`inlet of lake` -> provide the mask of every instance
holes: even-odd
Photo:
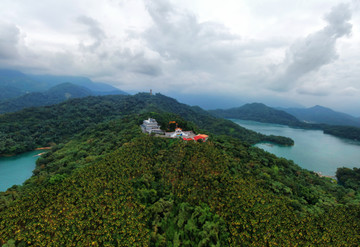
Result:
[[[320,172],[324,175],[334,176],[338,167],[343,167],[343,166],[351,168],[356,167],[360,168],[360,142],[339,138],[324,133],[320,130],[309,130],[287,127],[289,126],[282,125],[235,119],[230,119],[234,122],[248,129],[267,135],[276,135],[288,137],[294,140],[295,145],[290,147],[277,145],[269,143],[261,143],[254,145],[276,155],[293,161],[300,166],[311,171]]]
[[[32,172],[35,168],[36,161],[39,153],[44,152],[44,150],[39,150],[37,151],[33,151],[10,157],[0,157],[0,191],[5,191],[14,185],[20,185],[26,180],[32,176]]]

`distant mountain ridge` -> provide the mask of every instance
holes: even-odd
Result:
[[[85,77],[69,76],[37,75],[32,75],[26,74],[16,70],[4,69],[0,69],[0,102],[3,102],[9,99],[13,98],[18,97],[27,93],[38,92],[44,92],[57,85],[68,82],[72,83],[79,86],[85,87],[91,90],[96,95],[123,94],[127,94],[127,93],[112,86],[104,83],[100,83],[94,82],[88,78]]]
[[[85,87],[93,91],[94,92],[118,92],[115,94],[127,94],[127,93],[112,86],[104,83],[94,82],[88,78],[79,76],[64,76],[44,75],[26,75],[30,78],[34,80],[39,82],[46,83],[51,86],[52,86],[66,82],[69,82],[74,84],[77,85]]]
[[[240,107],[237,107],[224,110],[220,109],[214,110],[210,110],[209,112],[214,115],[218,117],[227,118],[236,118],[246,120],[251,120],[261,122],[280,124],[289,125],[296,125],[300,122],[297,118],[283,111],[279,110],[269,107],[264,104],[260,103],[252,103],[250,104],[246,104]]]
[[[0,102],[5,101],[12,98],[18,97],[22,95],[24,95],[25,92],[24,91],[19,89],[15,87],[9,86],[4,86],[0,85]]]
[[[0,96],[0,101],[3,101],[13,97],[17,97],[28,92],[42,91],[45,85],[34,80],[30,78],[26,75],[19,71],[14,70],[0,69],[0,87],[1,91]]]
[[[45,106],[56,104],[71,98],[79,98],[94,95],[94,94],[90,89],[70,83],[64,83],[57,85],[44,92],[38,92],[28,93],[19,97],[8,100],[0,103],[0,114],[10,112],[14,112],[28,107]]]
[[[293,127],[297,128],[310,129],[319,129],[324,131],[324,133],[333,135],[338,137],[350,139],[355,140],[360,140],[360,128],[356,126],[349,126],[349,124],[345,125],[325,123],[312,123],[303,121],[299,121],[296,117],[284,111],[277,109],[272,108],[265,105],[261,103],[253,103],[251,104],[246,104],[240,107],[223,110],[219,109],[217,110],[210,110],[209,112],[213,115],[217,117],[224,118],[234,118],[246,120],[251,120],[266,123],[271,123],[287,125]],[[319,111],[324,111],[323,107],[317,106],[312,110]],[[326,112],[334,112],[330,109],[327,109]],[[347,114],[341,114],[342,116]]]
[[[351,126],[360,127],[360,119],[344,113],[332,110],[332,109],[317,105],[309,108],[278,108],[294,116],[300,120],[305,122],[312,123],[324,124],[337,125]]]

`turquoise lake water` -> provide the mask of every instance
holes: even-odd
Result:
[[[356,167],[360,168],[360,142],[353,141],[339,138],[325,134],[320,130],[308,130],[292,128],[287,126],[274,124],[262,123],[251,121],[232,119],[234,122],[248,129],[261,133],[269,135],[271,134],[289,137],[295,141],[295,145],[291,147],[287,147],[263,143],[254,145],[276,155],[282,157],[292,160],[297,164],[302,167],[316,172],[320,172],[324,175],[328,175],[332,176],[336,174],[336,169],[343,166],[351,168]]]
[[[45,151],[43,149],[38,151],[27,152],[22,154],[11,157],[0,157],[0,191],[4,191],[14,185],[20,185],[26,180],[31,177],[33,171],[35,167],[35,163],[38,158],[37,154]]]

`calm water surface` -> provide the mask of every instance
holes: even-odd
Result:
[[[0,191],[4,191],[14,185],[21,185],[26,179],[30,178],[35,167],[35,163],[38,158],[37,154],[45,151],[43,149],[38,151],[34,151],[25,153],[11,157],[0,157]]]
[[[292,128],[287,126],[274,124],[262,123],[251,121],[232,119],[234,122],[248,129],[265,134],[270,135],[270,134],[284,136],[292,138],[295,142],[295,145],[291,147],[287,147],[262,143],[256,144],[256,146],[276,155],[282,157],[292,160],[302,167],[313,171],[320,172],[324,175],[335,175],[337,167],[341,167],[343,166],[351,168],[356,167],[360,167],[360,142],[357,142],[339,138],[325,134],[319,130],[308,130]]]

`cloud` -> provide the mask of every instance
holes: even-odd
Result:
[[[160,55],[162,59],[170,64],[177,66],[178,69],[188,71],[205,70],[209,71],[233,63],[237,58],[238,52],[237,50],[240,37],[229,32],[226,27],[218,23],[210,22],[199,22],[196,16],[189,12],[177,9],[167,1],[148,1],[146,7],[154,23],[154,25],[145,32],[143,36],[149,48]]]
[[[287,91],[299,85],[299,79],[312,72],[316,72],[325,65],[329,64],[336,60],[338,57],[336,50],[336,41],[340,38],[351,33],[352,25],[348,22],[351,18],[351,12],[348,4],[339,4],[331,9],[331,11],[323,19],[328,23],[323,29],[307,36],[306,38],[297,40],[288,50],[284,60],[281,64],[271,67],[271,72],[274,74],[269,86],[272,90],[279,91]]]
[[[11,59],[17,57],[19,52],[18,51],[18,45],[20,41],[20,31],[18,27],[12,24],[6,23],[1,23],[0,21],[0,59]]]
[[[347,87],[343,89],[340,92],[341,95],[350,96],[354,96],[359,95],[360,91],[360,90],[353,87]]]
[[[359,73],[358,64],[360,51],[359,20],[359,0],[352,0],[352,5],[341,4],[330,8],[343,0],[298,1],[297,5],[285,0],[271,1],[265,5],[256,0],[228,1],[225,5],[219,2],[200,0],[190,1],[152,0],[107,0],[100,2],[95,0],[61,1],[50,0],[43,3],[21,1],[3,0],[0,4],[0,23],[0,66],[17,69],[30,73],[62,74],[86,76],[96,81],[103,81],[133,92],[147,90],[149,87],[166,94],[174,91],[179,94],[196,95],[201,93],[205,95],[224,95],[234,98],[277,99],[281,97],[307,105],[311,99],[315,105],[326,99],[341,102],[350,95],[357,95]]]
[[[89,37],[90,35],[91,40],[87,42],[83,41],[79,45],[82,50],[89,51],[93,51],[101,45],[103,40],[107,37],[106,36],[104,32],[101,28],[99,22],[92,18],[87,16],[81,16],[77,18],[78,22],[87,26],[87,30]]]
[[[331,84],[327,83],[319,83],[321,84],[311,85],[303,85],[296,89],[296,92],[303,95],[322,96],[327,96],[331,94],[333,87]]]

